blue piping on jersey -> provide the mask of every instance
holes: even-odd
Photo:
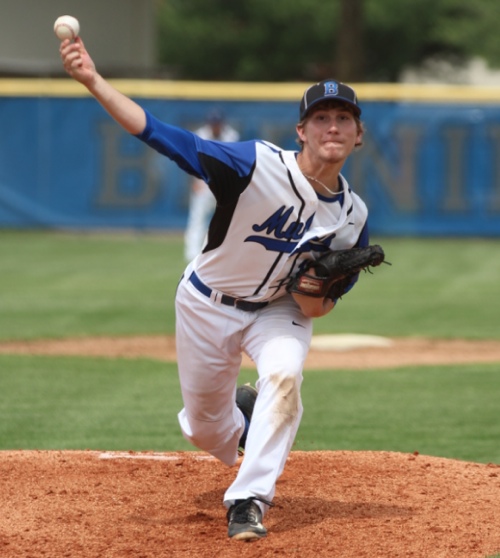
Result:
[[[245,242],[254,242],[263,246],[268,251],[284,253],[290,254],[295,251],[299,243],[290,241],[282,240],[254,235],[245,238]],[[315,251],[321,253],[329,250],[329,244],[324,244],[320,239],[316,238],[306,242],[296,250],[297,254],[305,252]],[[328,240],[336,236],[334,233]]]
[[[344,191],[333,197],[328,197],[324,196],[319,193],[316,193],[318,198],[320,201],[324,201],[326,203],[334,203],[338,202],[342,208],[344,201]]]
[[[254,235],[251,235],[245,239],[245,242],[253,242],[263,245],[267,251],[277,252],[284,253],[291,253],[295,248],[298,244],[298,242],[293,242],[286,240],[281,240]]]

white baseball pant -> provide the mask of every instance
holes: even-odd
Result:
[[[258,376],[257,387],[259,392],[247,438],[244,458],[234,481],[225,494],[224,501],[227,508],[236,500],[256,496],[271,501],[274,497],[276,482],[283,470],[297,432],[303,411],[300,393],[303,366],[308,352],[312,334],[312,320],[303,315],[291,296],[287,295],[254,312],[248,312],[213,302],[189,283],[189,270],[179,284],[176,299],[176,337],[179,375],[184,407],[178,416],[183,436],[193,444],[231,466],[236,463],[238,456],[238,443],[245,426],[243,415],[234,402],[241,359],[241,351],[245,351],[256,364]]]

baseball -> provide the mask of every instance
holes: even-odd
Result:
[[[66,15],[58,17],[54,24],[54,31],[57,37],[62,41],[66,39],[75,39],[78,35],[80,30],[80,26],[78,20],[72,16]]]

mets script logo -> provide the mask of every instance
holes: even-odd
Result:
[[[256,224],[252,226],[252,230],[257,233],[263,233],[249,236],[245,240],[245,242],[253,242],[263,245],[267,251],[291,253],[296,247],[299,242],[310,228],[314,217],[314,213],[306,222],[302,222],[295,220],[289,221],[292,215],[294,210],[293,206],[287,209],[286,206],[282,206],[261,224]],[[309,241],[303,249],[307,251],[313,249]],[[329,237],[328,243],[333,238]],[[319,248],[320,251],[324,248]]]
[[[244,242],[253,242],[261,244],[269,251],[291,253],[297,245],[300,240],[310,228],[314,215],[311,216],[306,222],[294,221],[288,222],[294,210],[293,206],[287,209],[286,206],[282,206],[261,224],[256,224],[252,226],[252,230],[262,235],[252,235],[246,238]]]

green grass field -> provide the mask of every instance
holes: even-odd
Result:
[[[18,232],[0,232],[0,340],[50,338],[97,335],[171,334],[174,329],[173,301],[176,285],[183,268],[181,237],[141,234],[113,235]],[[482,462],[500,462],[500,433],[496,413],[500,381],[500,365],[432,366],[358,372],[340,371],[307,371],[303,391],[305,412],[295,449],[332,449],[405,451]],[[173,450],[192,449],[181,437],[175,417],[181,406],[175,365],[147,359],[65,358],[12,355],[0,355],[0,449],[70,449]],[[391,265],[377,268],[373,275],[363,275],[356,287],[329,316],[316,321],[315,333],[365,333],[382,335],[482,339],[499,339],[500,289],[500,241],[479,239],[373,239],[383,245]],[[254,371],[242,371],[241,382],[254,379]]]
[[[500,463],[500,425],[497,419],[500,378],[497,365],[408,368],[384,371],[306,371],[303,387],[304,417],[293,449],[302,450],[340,449],[345,450],[378,450],[410,452],[475,461]],[[193,450],[181,436],[176,416],[182,405],[180,397],[175,365],[145,359],[125,360],[0,355],[3,388],[0,400],[0,449],[88,449],[111,450]],[[254,381],[256,372],[247,370],[242,373],[242,381]]]
[[[173,301],[176,285],[184,267],[181,236],[127,235],[89,235],[19,232],[0,232],[0,339],[20,339],[112,334],[172,333],[174,328]],[[382,244],[392,265],[378,267],[373,275],[363,274],[355,290],[343,299],[333,313],[316,321],[315,333],[351,332],[397,336],[421,335],[434,337],[500,338],[498,319],[500,308],[500,240],[464,239],[448,240],[374,239]]]

